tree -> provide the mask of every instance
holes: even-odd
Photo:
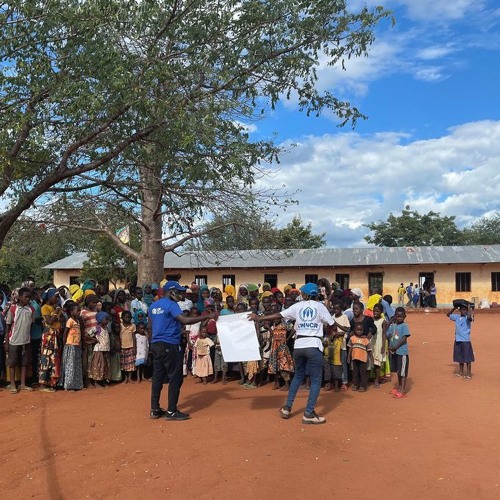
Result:
[[[81,273],[81,279],[84,280],[88,278],[94,279],[99,282],[110,281],[116,289],[118,282],[128,283],[129,282],[136,283],[137,275],[137,266],[135,262],[122,252],[104,235],[99,235],[95,240],[92,250],[88,254],[88,259],[84,264]],[[131,239],[131,244],[136,250],[139,246],[136,232]]]
[[[318,91],[316,67],[320,61],[340,65],[348,58],[368,55],[376,24],[391,14],[380,7],[350,11],[344,2],[288,0],[216,0],[124,1],[88,2],[60,0],[44,4],[16,1],[1,11],[0,25],[7,46],[0,55],[8,62],[2,74],[1,108],[5,111],[5,131],[0,141],[8,162],[3,171],[4,187],[15,187],[17,195],[11,208],[0,216],[0,243],[15,218],[44,194],[75,196],[75,202],[86,208],[87,220],[79,219],[78,227],[106,234],[124,253],[138,262],[139,282],[161,277],[164,253],[180,247],[188,240],[203,234],[203,219],[228,204],[230,197],[274,199],[256,191],[256,179],[280,152],[271,140],[254,142],[239,123],[254,120],[276,106],[280,99],[294,97],[303,111],[317,115],[326,109],[335,113],[341,125],[364,117],[356,108],[327,92]],[[141,251],[122,244],[105,218],[108,210],[120,212],[125,220],[136,221],[141,227]]]
[[[304,226],[300,217],[294,217],[292,221],[283,228],[277,228],[273,222],[257,211],[250,209],[244,210],[240,208],[225,215],[218,215],[204,226],[206,233],[195,241],[190,241],[186,248],[193,250],[218,251],[247,250],[289,249],[306,248],[318,248],[326,244],[324,239],[325,233],[318,235],[313,235],[311,223]]]
[[[74,252],[88,251],[93,245],[92,235],[69,228],[51,228],[41,224],[35,225],[28,221],[18,220],[10,231],[0,251],[0,280],[12,288],[19,287],[24,278],[29,275],[34,277],[37,283],[43,284],[52,282],[52,272],[42,268],[45,266]]]
[[[489,245],[500,244],[500,212],[497,212],[489,217],[483,217],[469,227],[463,229],[463,244],[470,245]]]
[[[283,228],[278,231],[278,248],[283,249],[297,249],[318,248],[322,247],[326,244],[326,240],[324,238],[326,233],[315,235],[312,231],[312,225],[310,221],[305,227],[300,216],[292,218],[292,221]]]
[[[406,206],[402,211],[401,216],[394,216],[391,212],[386,221],[381,221],[364,225],[373,232],[373,235],[369,235],[364,238],[368,243],[380,246],[390,247],[407,246],[425,246],[458,245],[463,244],[461,238],[461,234],[455,223],[455,217],[442,216],[438,213],[431,211],[426,214],[422,215]]]

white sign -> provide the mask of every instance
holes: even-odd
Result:
[[[225,315],[219,317],[217,321],[217,330],[223,356],[225,362],[238,362],[260,360],[260,356],[259,345],[254,322],[248,319],[248,312]]]

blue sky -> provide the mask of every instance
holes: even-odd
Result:
[[[362,224],[385,219],[390,212],[397,214],[406,204],[422,213],[433,210],[456,218],[457,224],[462,227],[485,215],[491,215],[500,208],[500,3],[492,0],[393,0],[372,2],[367,5],[380,4],[394,12],[396,24],[393,28],[387,21],[379,27],[369,57],[348,61],[346,72],[320,64],[318,85],[343,99],[347,99],[370,118],[359,122],[354,130],[348,125],[340,129],[329,112],[317,119],[298,112],[295,101],[282,103],[277,110],[251,126],[254,138],[269,137],[273,132],[288,151],[283,155],[277,173],[262,183],[272,186],[285,185],[289,192],[300,191],[294,196],[300,203],[279,216],[278,225],[285,225],[295,214],[311,222],[315,232],[325,232],[328,247],[354,247],[367,245],[362,238],[368,231]],[[362,4],[355,0],[347,3],[351,6]]]

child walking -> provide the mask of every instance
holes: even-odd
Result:
[[[348,357],[348,364],[352,361],[353,369],[353,385],[351,389],[354,391],[363,392],[367,392],[368,380],[367,367],[368,360],[374,361],[373,360],[371,345],[365,330],[363,323],[359,322],[354,325],[354,332],[351,336],[348,343],[350,349]]]
[[[475,359],[472,344],[470,339],[471,327],[473,320],[473,312],[465,302],[458,306],[459,314],[453,314],[457,308],[453,307],[447,314],[450,320],[455,323],[455,338],[453,356],[453,362],[459,363],[459,372],[454,374],[455,377],[463,377],[464,380],[471,380],[471,364]],[[466,371],[464,374],[464,365],[466,365]]]
[[[129,383],[131,379],[131,375],[135,370],[136,351],[135,342],[136,325],[132,323],[132,315],[130,311],[123,311],[121,315],[120,334],[121,351],[120,352],[120,361],[121,369],[124,373],[125,378],[124,382]]]
[[[69,310],[69,317],[66,323],[64,335],[64,345],[62,361],[62,377],[61,384],[65,390],[70,391],[83,390],[83,375],[82,366],[83,366],[81,342],[82,338],[81,332],[80,313],[80,308],[78,304],[73,304]]]
[[[146,335],[146,329],[144,323],[137,323],[136,325],[135,342],[136,348],[135,365],[137,369],[137,379],[140,384],[144,378],[144,367],[146,363],[148,356],[149,346],[148,339]]]
[[[195,347],[197,354],[196,372],[197,376],[201,378],[203,384],[207,384],[207,377],[213,374],[213,367],[210,355],[210,349],[215,343],[209,338],[207,338],[207,333],[206,326],[201,326],[199,334],[199,338],[196,340]]]
[[[389,341],[390,366],[391,372],[396,372],[398,377],[398,386],[394,388],[390,392],[394,398],[400,399],[406,397],[406,382],[409,370],[409,362],[408,345],[407,340],[410,335],[408,325],[405,321],[406,315],[406,310],[402,307],[398,307],[393,318],[388,326],[386,334]]]

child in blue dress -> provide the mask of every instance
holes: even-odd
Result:
[[[471,341],[470,342],[471,326],[473,319],[473,312],[466,303],[461,303],[458,308],[453,307],[447,314],[450,320],[455,322],[455,339],[453,355],[453,361],[459,364],[459,372],[453,375],[457,377],[463,377],[464,380],[471,380],[471,363],[474,362],[474,354]],[[457,308],[460,314],[453,314]],[[464,365],[466,365],[466,371],[464,374]]]

